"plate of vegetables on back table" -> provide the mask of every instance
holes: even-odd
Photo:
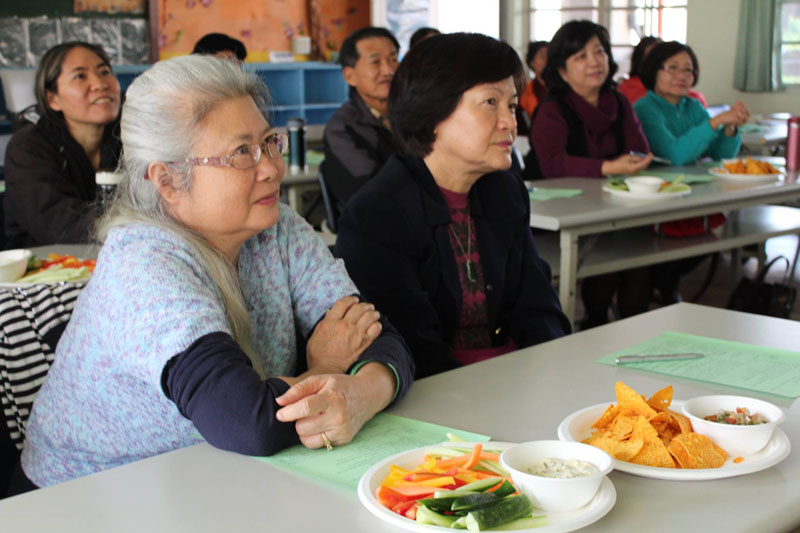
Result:
[[[614,177],[607,180],[602,186],[602,190],[610,194],[615,197],[636,200],[647,200],[651,201],[658,200],[664,200],[681,197],[690,194],[692,190],[690,186],[682,182],[680,178],[672,182],[664,181],[662,185],[657,192],[633,192],[629,190],[623,178]]]
[[[361,479],[358,486],[359,499],[368,510],[383,521],[406,530],[422,533],[457,531],[458,525],[451,524],[460,519],[463,531],[510,530],[545,533],[571,531],[589,525],[606,515],[616,502],[616,491],[608,478],[604,479],[598,492],[588,504],[574,511],[546,513],[530,505],[525,496],[516,494],[510,477],[497,460],[500,454],[513,443],[499,442],[481,443],[477,455],[475,443],[447,442],[440,445],[423,447],[406,451],[387,458],[373,466]],[[459,492],[466,492],[471,500],[455,502],[460,497]],[[485,494],[500,493],[495,502],[485,502],[493,499]],[[458,512],[444,510],[449,506],[458,508]]]
[[[15,281],[5,282],[0,282],[0,287],[6,288],[23,287],[28,287],[35,284],[51,284],[64,282],[73,283],[88,281],[96,265],[96,259],[80,259],[68,254],[63,255],[51,253],[42,259],[34,255],[30,257],[25,274]]]

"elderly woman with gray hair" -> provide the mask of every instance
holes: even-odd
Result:
[[[245,454],[268,455],[298,442],[310,448],[348,443],[367,420],[405,392],[413,379],[414,365],[402,338],[369,303],[361,302],[340,260],[335,260],[305,221],[278,201],[286,137],[274,132],[266,118],[266,89],[257,77],[225,59],[195,55],[159,62],[135,80],[128,91],[121,126],[124,177],[120,193],[98,231],[104,243],[93,278],[85,288],[60,343],[47,380],[38,395],[29,422],[16,489],[50,485],[205,440],[215,446]],[[298,333],[304,339],[305,357],[297,356]]]

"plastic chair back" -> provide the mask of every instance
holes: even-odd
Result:
[[[327,224],[332,233],[337,233],[337,224],[340,213],[339,213],[333,200],[332,194],[323,176],[322,168],[320,167],[318,174],[318,178],[320,186],[326,214],[326,218]]]

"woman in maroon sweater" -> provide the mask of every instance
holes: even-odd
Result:
[[[618,68],[613,59],[607,29],[589,21],[571,21],[560,28],[549,45],[547,64],[543,76],[550,92],[550,98],[539,106],[532,125],[530,141],[541,171],[541,177],[550,178],[566,176],[597,177],[610,174],[632,174],[648,165],[651,158],[628,155],[630,151],[649,153],[649,145],[629,102],[617,92],[613,77]]]
[[[551,96],[538,107],[532,126],[530,137],[532,151],[526,161],[530,177],[601,177],[614,174],[633,174],[650,164],[652,154],[642,157],[630,155],[630,151],[649,153],[649,145],[629,101],[617,91],[613,78],[618,68],[613,59],[607,30],[598,24],[584,20],[568,22],[560,28],[549,45],[547,64],[543,74]],[[651,294],[649,274],[646,267],[587,278],[582,283],[581,292],[587,316],[581,328],[593,327],[608,322],[608,309],[616,291],[619,314],[624,317],[647,311]]]

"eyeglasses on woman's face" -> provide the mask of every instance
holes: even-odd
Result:
[[[189,158],[185,161],[193,166],[205,166],[232,167],[239,170],[245,170],[255,167],[260,161],[262,154],[266,153],[270,159],[275,159],[280,157],[288,150],[288,137],[284,134],[275,133],[265,138],[263,142],[259,144],[242,145],[228,155],[213,157]]]
[[[682,67],[678,65],[672,64],[668,65],[662,65],[661,70],[666,72],[672,76],[676,77],[680,76],[685,77],[689,77],[693,78],[696,77],[696,69],[687,67]]]

